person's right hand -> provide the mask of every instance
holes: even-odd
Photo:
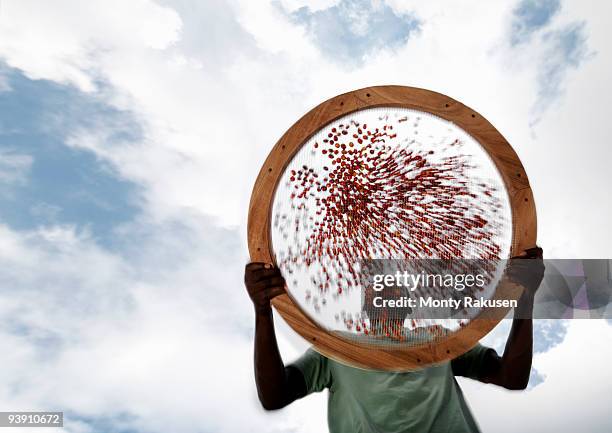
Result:
[[[512,258],[509,263],[508,267],[506,271],[510,279],[516,283],[522,286],[525,290],[524,294],[534,297],[537,290],[541,284],[544,277],[545,267],[543,260],[543,248],[537,247],[527,249],[519,255]]]
[[[245,270],[245,285],[257,313],[270,311],[270,300],[281,294],[285,293],[285,281],[280,272],[280,270],[272,265],[257,262],[253,262],[246,265]]]

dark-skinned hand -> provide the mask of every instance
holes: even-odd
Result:
[[[253,262],[246,265],[244,278],[247,291],[254,305],[256,313],[262,313],[270,311],[270,300],[281,294],[285,293],[285,281],[279,269],[270,264]]]
[[[539,247],[535,247],[526,250],[518,256],[512,257],[506,271],[509,278],[514,282],[520,285],[526,289],[526,294],[534,296],[542,281],[544,276],[545,267],[543,261],[543,250]]]

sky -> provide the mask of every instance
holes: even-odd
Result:
[[[548,258],[611,258],[612,232],[608,223],[612,208],[609,136],[612,129],[607,113],[611,93],[612,55],[608,49],[610,4],[594,0],[398,1],[316,0],[98,1],[55,1],[4,0],[0,4],[0,348],[0,409],[5,410],[63,410],[67,433],[129,432],[318,432],[326,430],[326,394],[313,395],[277,413],[265,413],[258,405],[252,371],[253,312],[242,282],[247,260],[246,219],[249,196],[256,174],[275,141],[304,113],[327,98],[362,86],[394,84],[422,87],[444,93],[472,107],[491,121],[515,148],[529,175],[538,210],[538,241]],[[517,393],[462,379],[461,384],[483,431],[610,432],[608,405],[612,374],[608,366],[612,325],[599,319],[560,322],[536,321],[534,370],[529,390]],[[287,361],[294,359],[308,346],[277,318],[281,352]],[[482,341],[501,351],[510,326],[506,320]]]

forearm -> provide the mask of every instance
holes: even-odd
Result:
[[[255,367],[255,376],[259,399],[265,409],[276,409],[282,407],[286,404],[286,377],[285,368],[278,347],[274,329],[272,310],[268,308],[256,312],[254,361]]]
[[[501,361],[499,374],[504,386],[510,389],[524,389],[528,383],[531,369],[533,349],[533,327],[532,323],[533,295],[525,291],[519,300],[518,306],[514,313],[514,318],[512,326]]]

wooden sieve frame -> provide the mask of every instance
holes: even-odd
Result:
[[[335,120],[354,112],[373,107],[398,107],[417,110],[429,113],[456,124],[475,139],[491,157],[503,180],[511,204],[513,233],[511,255],[515,256],[522,251],[535,246],[537,234],[536,211],[532,193],[526,173],[517,155],[505,138],[480,114],[461,103],[443,94],[419,88],[390,85],[363,88],[339,95],[325,101],[308,112],[286,131],[272,149],[259,173],[252,192],[248,216],[248,245],[251,261],[273,263],[272,246],[270,233],[272,206],[276,188],[286,167],[302,146],[318,131]],[[484,310],[481,314],[456,331],[433,342],[416,346],[375,348],[361,346],[321,328],[302,312],[298,305],[285,293],[273,299],[272,304],[288,324],[299,334],[311,343],[317,351],[337,361],[356,367],[381,370],[404,371],[417,369],[457,357],[470,349],[505,317],[509,309]],[[522,289],[516,286],[506,285],[496,291],[493,299],[517,299]]]

